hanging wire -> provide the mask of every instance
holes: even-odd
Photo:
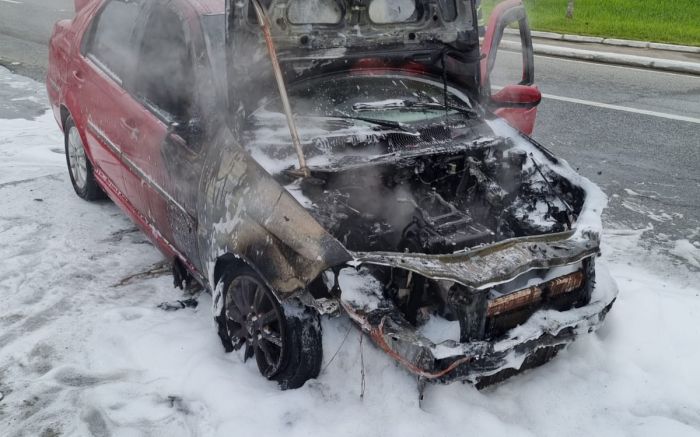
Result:
[[[321,372],[322,374],[327,369],[334,360],[345,343],[349,334],[350,330],[352,329],[352,325],[350,325],[341,343],[329,361],[323,368]]]
[[[360,398],[362,399],[364,398],[365,390],[365,371],[363,351],[363,343],[364,333],[361,332],[359,341],[360,343],[360,347],[361,369],[361,391]]]

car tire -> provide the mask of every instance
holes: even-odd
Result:
[[[105,195],[95,178],[92,164],[86,154],[82,138],[71,116],[68,116],[64,128],[64,142],[67,165],[72,185],[77,195],[83,199],[89,201],[104,199]]]
[[[227,271],[221,278],[223,304],[221,312],[216,318],[220,337],[227,352],[245,347],[244,359],[255,358],[260,373],[268,379],[277,381],[282,390],[299,388],[307,381],[318,376],[323,358],[322,345],[322,334],[319,316],[315,311],[294,302],[280,303],[274,294],[254,270],[248,267],[239,267]]]

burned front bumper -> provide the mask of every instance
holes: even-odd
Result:
[[[461,343],[450,340],[436,344],[419,334],[415,327],[406,322],[398,310],[378,309],[365,313],[346,303],[342,304],[352,319],[359,324],[380,348],[417,376],[435,382],[467,381],[480,385],[485,385],[499,381],[519,372],[544,363],[554,356],[556,352],[575,339],[577,335],[593,332],[600,327],[617,296],[617,288],[605,269],[598,267],[597,272],[598,279],[593,289],[590,302],[585,306],[564,311],[542,310],[534,313],[527,322],[509,331],[506,336],[495,341],[477,341]]]
[[[543,364],[580,334],[592,332],[599,328],[617,296],[617,288],[604,266],[599,266],[593,271],[593,256],[587,249],[576,252],[566,251],[573,256],[562,262],[582,262],[591,266],[581,290],[585,290],[585,302],[565,310],[558,309],[552,305],[533,310],[521,323],[496,337],[484,336],[483,321],[480,339],[470,336],[461,329],[461,336],[465,341],[448,340],[437,343],[422,335],[415,325],[407,322],[401,311],[389,303],[383,302],[370,309],[356,305],[346,300],[340,301],[349,315],[372,339],[380,348],[414,374],[427,381],[446,383],[456,381],[466,381],[482,386],[498,382],[524,370]],[[553,246],[551,241],[546,245]],[[561,245],[561,241],[553,245]]]

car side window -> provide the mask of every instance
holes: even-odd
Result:
[[[165,112],[174,121],[180,121],[187,120],[191,114],[194,85],[194,72],[193,63],[183,22],[175,12],[164,6],[158,5],[152,11],[147,21],[140,49],[133,88],[136,95],[160,112]]]
[[[114,79],[121,82],[134,63],[136,58],[137,52],[133,37],[133,33],[141,8],[139,2],[124,0],[110,0],[100,12],[93,25],[90,40],[87,46],[87,55],[98,62]]]

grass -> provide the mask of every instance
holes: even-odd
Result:
[[[532,29],[541,31],[609,37],[700,46],[700,0],[575,0],[574,19],[566,19],[565,14],[568,0],[524,0]],[[486,18],[494,6],[500,0],[481,0]]]

